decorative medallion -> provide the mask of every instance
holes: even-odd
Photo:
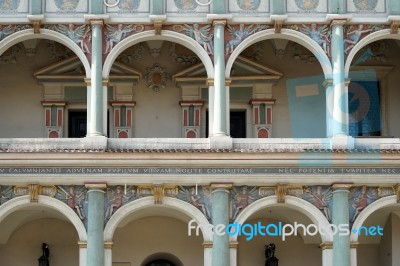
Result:
[[[76,9],[78,5],[80,0],[54,0],[55,4],[57,8],[63,11],[71,11],[76,10]]]
[[[142,0],[120,0],[118,6],[119,9],[123,11],[130,11],[137,10],[139,8],[141,1]]]
[[[146,78],[148,88],[152,89],[154,92],[158,92],[166,87],[166,81],[172,77],[166,72],[166,68],[162,67],[158,64],[154,64],[153,67],[150,67],[146,68],[147,72],[146,76],[145,74],[145,80]]]
[[[198,3],[197,5],[196,0],[174,0],[174,2],[176,6],[179,10],[194,10],[198,7]]]
[[[10,11],[13,10],[17,10],[19,6],[21,0],[0,0],[0,10]]]
[[[296,5],[299,9],[308,11],[313,10],[314,10],[318,7],[319,1],[320,0],[295,0]]]
[[[358,10],[373,10],[377,7],[378,1],[379,0],[353,0],[353,2],[355,6]]]
[[[262,0],[236,0],[238,6],[243,10],[257,10],[259,8],[261,1]]]

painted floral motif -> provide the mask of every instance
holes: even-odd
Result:
[[[302,196],[303,199],[309,202],[315,206],[324,214],[328,221],[331,221],[331,214],[330,210],[332,206],[332,191],[330,187],[328,186],[322,186],[318,185],[320,186],[304,187],[303,190],[304,192]]]
[[[66,11],[72,11],[76,9],[79,3],[79,0],[54,0],[56,7],[61,10]]]
[[[345,53],[348,54],[353,47],[363,38],[369,33],[379,30],[383,29],[383,26],[358,24],[358,26],[354,26],[354,25],[347,27],[346,28],[345,41],[344,39],[345,49]]]
[[[64,25],[55,25],[49,26],[49,29],[59,32],[66,36],[72,40],[81,47],[81,48],[84,53],[88,53],[90,54],[91,52],[87,43],[87,42],[91,42],[91,36],[90,32],[91,30],[90,26],[86,25],[75,26],[75,25],[71,23],[68,26]]]
[[[198,3],[197,5],[196,0],[174,0],[176,7],[180,10],[194,10],[198,7]]]
[[[177,197],[177,198],[189,203],[198,209],[205,215],[208,220],[211,220],[212,216],[211,209],[212,211],[212,200],[211,191],[209,186],[192,187],[188,187],[180,186],[179,189],[179,193]]]
[[[355,6],[358,10],[374,10],[376,8],[378,1],[379,0],[353,0],[353,2]]]
[[[121,0],[118,5],[118,7],[120,10],[127,11],[137,10],[140,5],[141,1],[142,0]]]
[[[246,27],[245,26],[244,24],[240,24],[238,28],[233,27],[235,26],[228,25],[227,27],[229,34],[233,37],[226,43],[225,48],[225,55],[231,54],[236,47],[246,38],[252,34],[254,34],[254,33],[268,28],[268,26],[266,25],[260,25],[254,26],[253,24]]]
[[[330,39],[331,39],[329,26],[327,25],[318,26],[316,23],[313,23],[309,26],[303,24],[301,28],[299,30],[310,37],[313,40],[318,43],[327,55],[330,56]],[[298,28],[297,26],[294,27]]]
[[[87,191],[86,187],[82,186],[76,186],[70,185],[72,186],[57,186],[57,192],[55,196],[55,198],[56,198],[62,201],[68,205],[78,216],[82,221],[86,221],[87,213]]]
[[[106,197],[106,203],[105,220],[108,221],[115,212],[122,206],[126,204],[139,198],[141,196],[136,192],[138,191],[137,187],[133,186],[126,187],[126,189],[124,188],[120,185],[113,187],[109,187],[107,188]]]
[[[213,53],[213,35],[211,32],[211,25],[208,25],[201,27],[197,24],[193,24],[193,26],[186,24],[185,23],[184,28],[186,35],[196,40],[200,45],[202,45],[207,53],[212,55]]]
[[[295,2],[298,8],[302,10],[308,11],[310,10],[314,10],[318,7],[319,1],[320,0],[295,0]]]
[[[9,11],[18,9],[20,2],[20,0],[0,0],[0,10]]]
[[[261,1],[262,0],[236,0],[238,6],[243,10],[257,10],[259,8]]]

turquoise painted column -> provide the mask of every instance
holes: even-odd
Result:
[[[389,15],[400,15],[400,1],[398,0],[389,0]]]
[[[345,85],[344,60],[344,32],[343,25],[345,22],[345,20],[333,20],[332,23],[332,29],[331,52],[332,58],[333,76],[332,80],[333,84],[333,90],[330,95],[330,99],[332,107],[331,113],[333,120],[331,131],[332,131],[332,136],[348,136],[348,101],[347,88]]]
[[[229,223],[229,191],[232,186],[231,184],[211,184],[212,192],[213,205],[212,210],[212,222],[214,226],[213,244],[212,253],[212,266],[230,266],[230,254],[229,237],[227,234],[219,235],[215,233],[217,226],[221,224],[227,226]]]
[[[331,101],[331,98],[333,90],[333,83],[332,79],[326,79],[323,84],[325,88],[326,100],[326,137],[332,137],[332,126],[334,122],[331,111],[333,106],[333,101]]]
[[[214,66],[215,70],[214,85],[214,100],[213,113],[214,117],[213,122],[213,136],[228,136],[227,127],[227,91],[225,85],[225,65],[224,42],[224,30],[226,22],[225,20],[216,20],[213,22],[214,28]]]
[[[104,225],[104,220],[105,196],[105,192],[106,184],[85,184],[88,189],[88,211],[87,234],[87,266],[99,266],[104,265],[104,239],[103,235]]]
[[[349,220],[349,202],[348,197],[350,185],[348,184],[332,184],[333,198],[332,223],[337,226],[343,224],[347,224],[350,231]],[[333,266],[350,266],[350,235],[343,235],[335,234],[333,238]]]
[[[155,15],[163,15],[164,13],[164,0],[152,0],[152,14]]]
[[[32,15],[41,15],[42,13],[42,0],[32,0],[31,3],[31,11]]]
[[[285,13],[285,1],[279,0],[272,0],[272,14],[277,15],[284,15]]]
[[[105,5],[103,0],[91,0],[90,3],[90,9],[91,7],[90,13],[93,14],[103,14]],[[110,4],[116,3],[115,2],[107,0],[107,3],[110,2]]]
[[[102,34],[103,20],[91,20],[92,32],[92,54],[91,71],[90,96],[88,107],[91,109],[88,113],[88,132],[87,136],[104,136],[105,134],[103,126],[104,110],[103,84],[102,75]]]

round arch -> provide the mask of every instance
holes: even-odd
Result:
[[[71,222],[75,228],[77,232],[79,237],[79,241],[87,241],[87,233],[84,225],[76,213],[68,206],[64,203],[54,198],[40,195],[38,198],[38,202],[34,203],[30,202],[30,195],[17,197],[8,201],[1,206],[0,207],[0,222],[5,218],[12,213],[21,209],[28,206],[36,204],[42,205],[57,211],[67,218]]]
[[[167,30],[163,30],[161,35],[155,35],[155,30],[151,30],[138,33],[130,36],[126,38],[117,44],[111,51],[107,57],[104,64],[103,71],[103,77],[108,77],[110,71],[112,66],[118,55],[131,46],[141,42],[153,40],[163,40],[178,43],[186,47],[195,53],[200,59],[204,65],[207,73],[207,78],[214,78],[214,69],[213,64],[209,56],[200,44],[193,39],[183,34],[172,31]]]
[[[383,29],[385,30],[380,30],[372,33],[368,35],[359,41],[353,48],[348,55],[346,60],[345,67],[345,78],[349,78],[349,75],[351,64],[355,56],[362,48],[371,43],[377,41],[384,39],[393,39],[400,40],[400,35],[396,34],[392,34],[389,29]]]
[[[400,206],[397,202],[397,198],[394,194],[394,196],[390,196],[379,199],[369,205],[360,213],[356,219],[353,224],[352,229],[359,228],[363,225],[366,220],[371,214],[380,209],[386,207],[393,205],[397,205],[396,204]],[[353,234],[355,233],[351,232],[350,239],[350,241],[358,241],[358,234]]]
[[[238,45],[229,58],[226,67],[225,77],[230,78],[231,69],[234,62],[237,58],[245,49],[253,44],[264,40],[277,38],[289,40],[297,43],[305,47],[311,51],[315,56],[320,63],[326,80],[332,77],[332,66],[330,61],[328,57],[320,46],[308,36],[304,34],[294,30],[288,29],[282,29],[281,33],[275,33],[275,29],[268,29],[256,33],[248,37]]]
[[[326,232],[325,234],[321,234],[322,242],[333,242],[333,235],[331,227],[328,221],[321,211],[314,206],[310,203],[302,199],[296,197],[290,196],[286,196],[285,204],[277,204],[277,196],[272,196],[270,197],[262,198],[252,203],[239,214],[235,221],[239,224],[244,224],[248,219],[252,215],[257,212],[270,206],[279,206],[291,208],[300,212],[306,216],[319,228],[324,228]],[[231,241],[236,242],[238,237],[237,234],[231,237]]]
[[[32,29],[27,29],[25,30],[19,31],[8,36],[1,41],[0,42],[0,55],[4,53],[8,49],[12,46],[20,42],[32,39],[46,39],[55,41],[60,43],[64,45],[70,49],[75,53],[82,63],[84,67],[87,78],[90,78],[91,72],[90,68],[90,64],[87,58],[83,52],[76,43],[64,35],[60,33],[51,30],[45,29],[41,29],[39,33],[34,33]]]
[[[136,200],[125,205],[120,208],[115,212],[106,225],[104,232],[104,241],[112,241],[114,233],[119,223],[131,214],[149,207],[154,207],[165,208],[177,211],[193,219],[198,224],[196,225],[201,225],[201,230],[203,235],[204,241],[212,241],[212,233],[209,226],[209,222],[200,210],[188,203],[177,199],[168,197],[164,197],[162,204],[154,204],[154,197],[146,197]]]
[[[179,258],[172,254],[168,253],[157,253],[149,256],[141,263],[141,266],[146,266],[152,262],[155,261],[160,260],[164,260],[169,261],[175,265],[178,266],[183,266],[183,264],[179,259]]]

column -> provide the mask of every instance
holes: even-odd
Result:
[[[215,69],[214,86],[214,100],[213,117],[214,115],[213,124],[213,136],[228,136],[227,123],[227,91],[225,85],[225,66],[224,43],[224,30],[226,22],[225,20],[216,20],[213,22],[214,28],[214,65]]]
[[[227,234],[219,235],[215,233],[219,226],[223,225],[227,226],[229,223],[229,189],[233,186],[230,184],[211,184],[212,192],[213,203],[212,216],[212,220],[214,227],[213,243],[212,254],[212,266],[230,266],[230,258],[229,237]]]
[[[82,241],[78,241],[79,251],[79,266],[85,266],[87,261],[87,242]]]
[[[332,86],[333,90],[330,94],[330,98],[332,109],[332,118],[334,121],[331,128],[332,136],[348,136],[348,97],[346,88],[345,84],[344,61],[344,38],[343,36],[344,32],[343,25],[347,20],[333,20],[332,23],[332,32],[331,49],[332,61],[333,73]]]
[[[104,97],[104,92],[102,76],[102,34],[103,20],[91,20],[92,30],[92,51],[91,74],[90,91],[88,101],[89,101],[88,106],[89,110],[88,111],[88,130],[87,135],[88,137],[97,136],[103,136],[105,135],[103,123],[104,117],[104,110],[105,106]]]
[[[87,244],[87,266],[97,266],[104,265],[105,258],[104,249],[104,241],[103,236],[104,222],[105,192],[106,184],[85,184],[88,189],[88,216],[87,231],[88,235]]]
[[[328,79],[324,81],[323,86],[325,87],[326,99],[326,136],[328,137],[332,137],[333,134],[332,129],[332,128],[334,121],[332,114],[333,108],[333,101],[331,101],[331,98],[333,90],[333,83],[332,79]]]
[[[353,266],[357,266],[357,247],[359,243],[357,242],[351,242],[350,244],[350,248],[351,264],[349,265]]]
[[[331,242],[323,242],[320,246],[320,247],[322,250],[322,266],[332,266],[332,253],[333,243]]]
[[[229,243],[230,253],[230,266],[237,266],[237,250],[238,242],[231,242]]]
[[[349,203],[348,199],[349,189],[351,185],[347,184],[332,184],[333,196],[333,201],[332,224],[337,226],[347,224],[350,231],[349,220]],[[343,235],[335,234],[333,238],[333,266],[350,266],[350,235]]]
[[[205,242],[203,243],[204,251],[204,266],[212,266],[212,251],[213,243],[211,242]]]
[[[103,265],[108,266],[112,266],[112,250],[113,242],[105,242],[104,245],[105,253],[104,257],[105,255],[105,264]]]

